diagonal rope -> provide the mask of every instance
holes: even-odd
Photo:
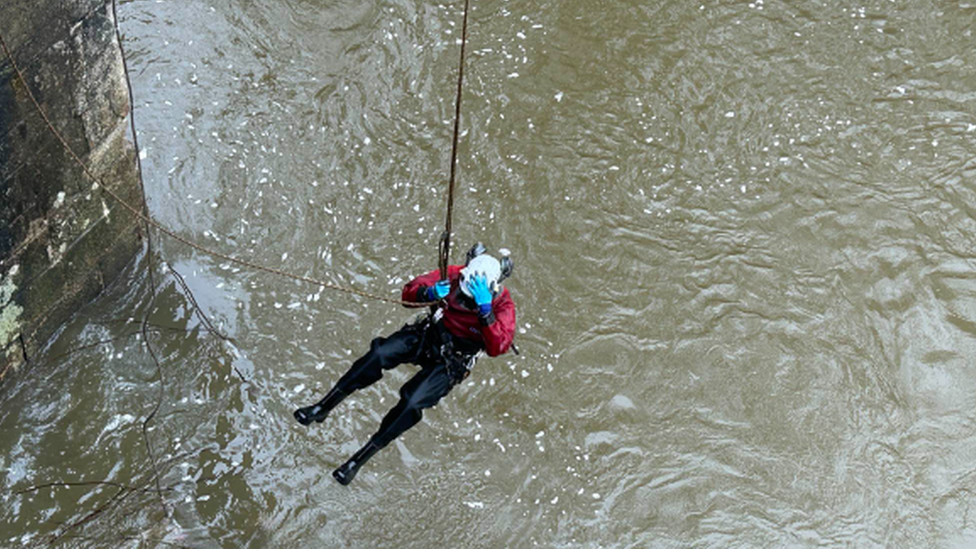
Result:
[[[455,116],[451,158],[445,230],[442,235],[439,247],[439,264],[440,276],[442,280],[447,279],[447,269],[450,253],[455,182],[456,178],[457,156],[461,108],[462,89],[464,69],[464,55],[467,33],[468,10],[470,0],[465,0],[462,28],[462,32],[455,112]]]
[[[434,304],[430,302],[410,302],[377,295],[306,276],[259,264],[214,250],[192,241],[180,235],[128,203],[102,182],[78,156],[54,126],[30,89],[18,65],[14,59],[1,33],[0,36],[0,45],[36,110],[44,120],[49,130],[58,140],[66,151],[93,182],[98,184],[99,188],[133,215],[147,223],[169,237],[189,247],[207,255],[254,270],[276,275],[357,296],[412,308],[421,308]]]

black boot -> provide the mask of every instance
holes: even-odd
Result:
[[[321,423],[327,416],[330,411],[344,399],[347,395],[338,389],[334,387],[324,398],[314,405],[296,409],[293,414],[296,420],[301,424],[307,426],[313,421]]]
[[[341,485],[347,485],[352,482],[361,466],[373,456],[376,452],[380,450],[380,447],[370,441],[347,461],[333,472],[333,476]]]

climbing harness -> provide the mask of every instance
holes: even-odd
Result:
[[[444,314],[444,309],[438,307],[434,312],[420,315],[408,327],[418,332],[421,338],[415,363],[425,367],[429,367],[439,364],[444,364],[448,370],[455,385],[466,379],[478,359],[486,354],[481,346],[472,341],[454,337],[444,326],[441,321]]]

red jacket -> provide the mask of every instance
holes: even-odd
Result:
[[[513,340],[515,328],[515,306],[507,287],[492,300],[492,314],[487,318],[480,317],[479,312],[465,307],[459,299],[460,289],[459,285],[460,273],[463,266],[451,264],[448,268],[448,277],[451,283],[451,290],[446,300],[447,306],[444,313],[443,322],[445,328],[454,336],[483,343],[488,356],[498,356],[507,352]],[[412,302],[427,302],[426,289],[436,283],[440,278],[439,270],[435,270],[412,280],[403,287],[402,300]]]

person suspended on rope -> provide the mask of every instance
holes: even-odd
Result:
[[[467,254],[465,265],[452,265],[447,268],[447,278],[442,280],[438,269],[409,281],[402,290],[402,301],[414,302],[440,301],[436,311],[388,336],[373,339],[368,352],[356,361],[327,394],[317,403],[294,411],[294,417],[303,425],[324,421],[331,410],[354,391],[367,387],[381,378],[384,372],[405,363],[416,363],[422,369],[400,388],[400,401],[384,417],[378,430],[363,447],[332,473],[339,484],[348,485],[365,462],[396,438],[421,420],[423,410],[434,406],[469,374],[477,359],[483,354],[494,357],[506,353],[512,346],[515,327],[515,305],[508,290],[500,284],[512,273],[513,263],[506,253],[500,261],[489,254],[479,241]]]

